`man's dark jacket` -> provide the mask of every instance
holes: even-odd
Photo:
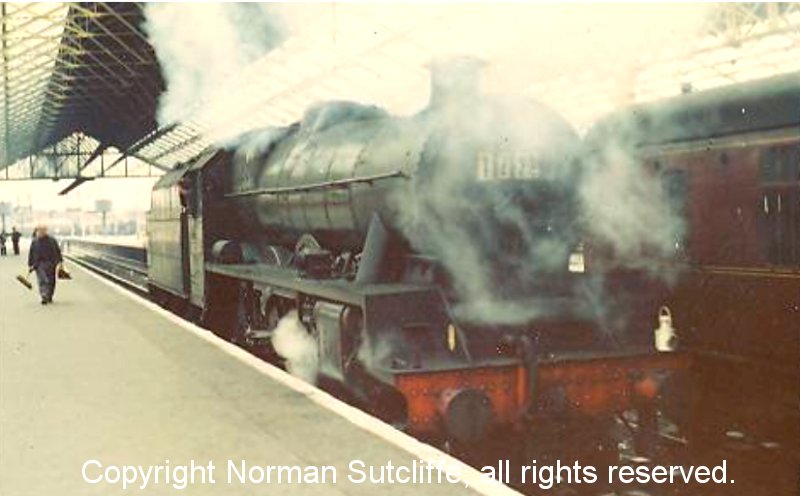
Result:
[[[34,268],[40,264],[48,262],[55,264],[62,262],[62,257],[59,245],[55,239],[49,236],[34,239],[30,247],[28,261],[28,266]]]

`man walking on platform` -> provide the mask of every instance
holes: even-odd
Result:
[[[11,237],[14,254],[19,256],[20,252],[19,241],[20,243],[21,233],[15,228],[17,227],[12,227]]]
[[[36,229],[36,236],[31,245],[28,258],[29,272],[35,271],[36,273],[39,290],[41,297],[41,304],[44,305],[52,302],[56,284],[56,274],[58,265],[63,261],[59,245],[55,239],[48,235],[47,225],[39,225]]]

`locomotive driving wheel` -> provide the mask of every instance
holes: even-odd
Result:
[[[274,295],[259,293],[258,299],[253,308],[254,317],[252,320],[255,326],[250,328],[248,332],[248,348],[255,354],[270,361],[280,360],[272,345],[271,340],[272,334],[278,325],[280,321],[288,312],[292,307],[292,302],[287,299]]]
[[[248,347],[253,330],[257,325],[258,316],[256,312],[258,297],[251,284],[240,283],[235,316],[235,321],[231,331],[230,340],[235,344]]]

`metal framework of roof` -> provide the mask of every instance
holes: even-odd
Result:
[[[0,96],[0,169],[17,162],[21,171],[36,160],[24,158],[61,147],[78,149],[76,163],[57,169],[58,160],[48,160],[50,173],[68,172],[60,177],[106,174],[105,162],[96,157],[117,152],[114,168],[127,157],[136,157],[166,169],[198,155],[212,143],[254,127],[286,125],[300,118],[305,109],[315,101],[347,98],[399,108],[408,107],[408,88],[427,88],[426,65],[430,51],[424,47],[439,46],[456,51],[486,22],[475,11],[445,4],[421,8],[412,15],[394,18],[376,17],[360,6],[336,4],[336,20],[322,16],[304,19],[303,28],[233,78],[224,93],[235,97],[215,102],[204,102],[183,122],[159,128],[155,118],[158,97],[165,88],[155,53],[142,29],[143,5],[132,3],[83,2],[66,4],[2,4],[2,92]],[[527,81],[524,92],[549,104],[582,129],[615,107],[674,95],[691,88],[695,90],[800,70],[800,4],[716,4],[690,48],[678,44],[648,54],[634,64],[609,74],[577,73],[549,79]],[[334,45],[326,41],[324,34],[347,19],[348,36]],[[521,41],[527,34],[522,30],[514,35]]]
[[[114,147],[124,150],[155,127],[156,99],[163,89],[163,83],[153,50],[139,27],[142,20],[141,5],[128,3],[0,3],[2,17],[2,115],[0,119],[0,168],[59,143],[77,132],[93,137],[101,148]]]
[[[165,168],[152,165],[132,155],[123,153],[114,147],[106,147],[96,139],[81,132],[76,132],[53,144],[45,147],[35,153],[17,161],[11,166],[0,169],[0,180],[59,179],[79,179],[78,183],[97,178],[158,177],[164,172]],[[75,187],[68,187],[67,192]]]

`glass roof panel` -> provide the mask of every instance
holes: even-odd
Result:
[[[9,164],[28,153],[34,144],[37,121],[42,117],[42,105],[47,97],[47,83],[54,69],[69,6],[63,3],[6,3],[0,4],[2,19],[2,78],[0,130],[0,163]]]

